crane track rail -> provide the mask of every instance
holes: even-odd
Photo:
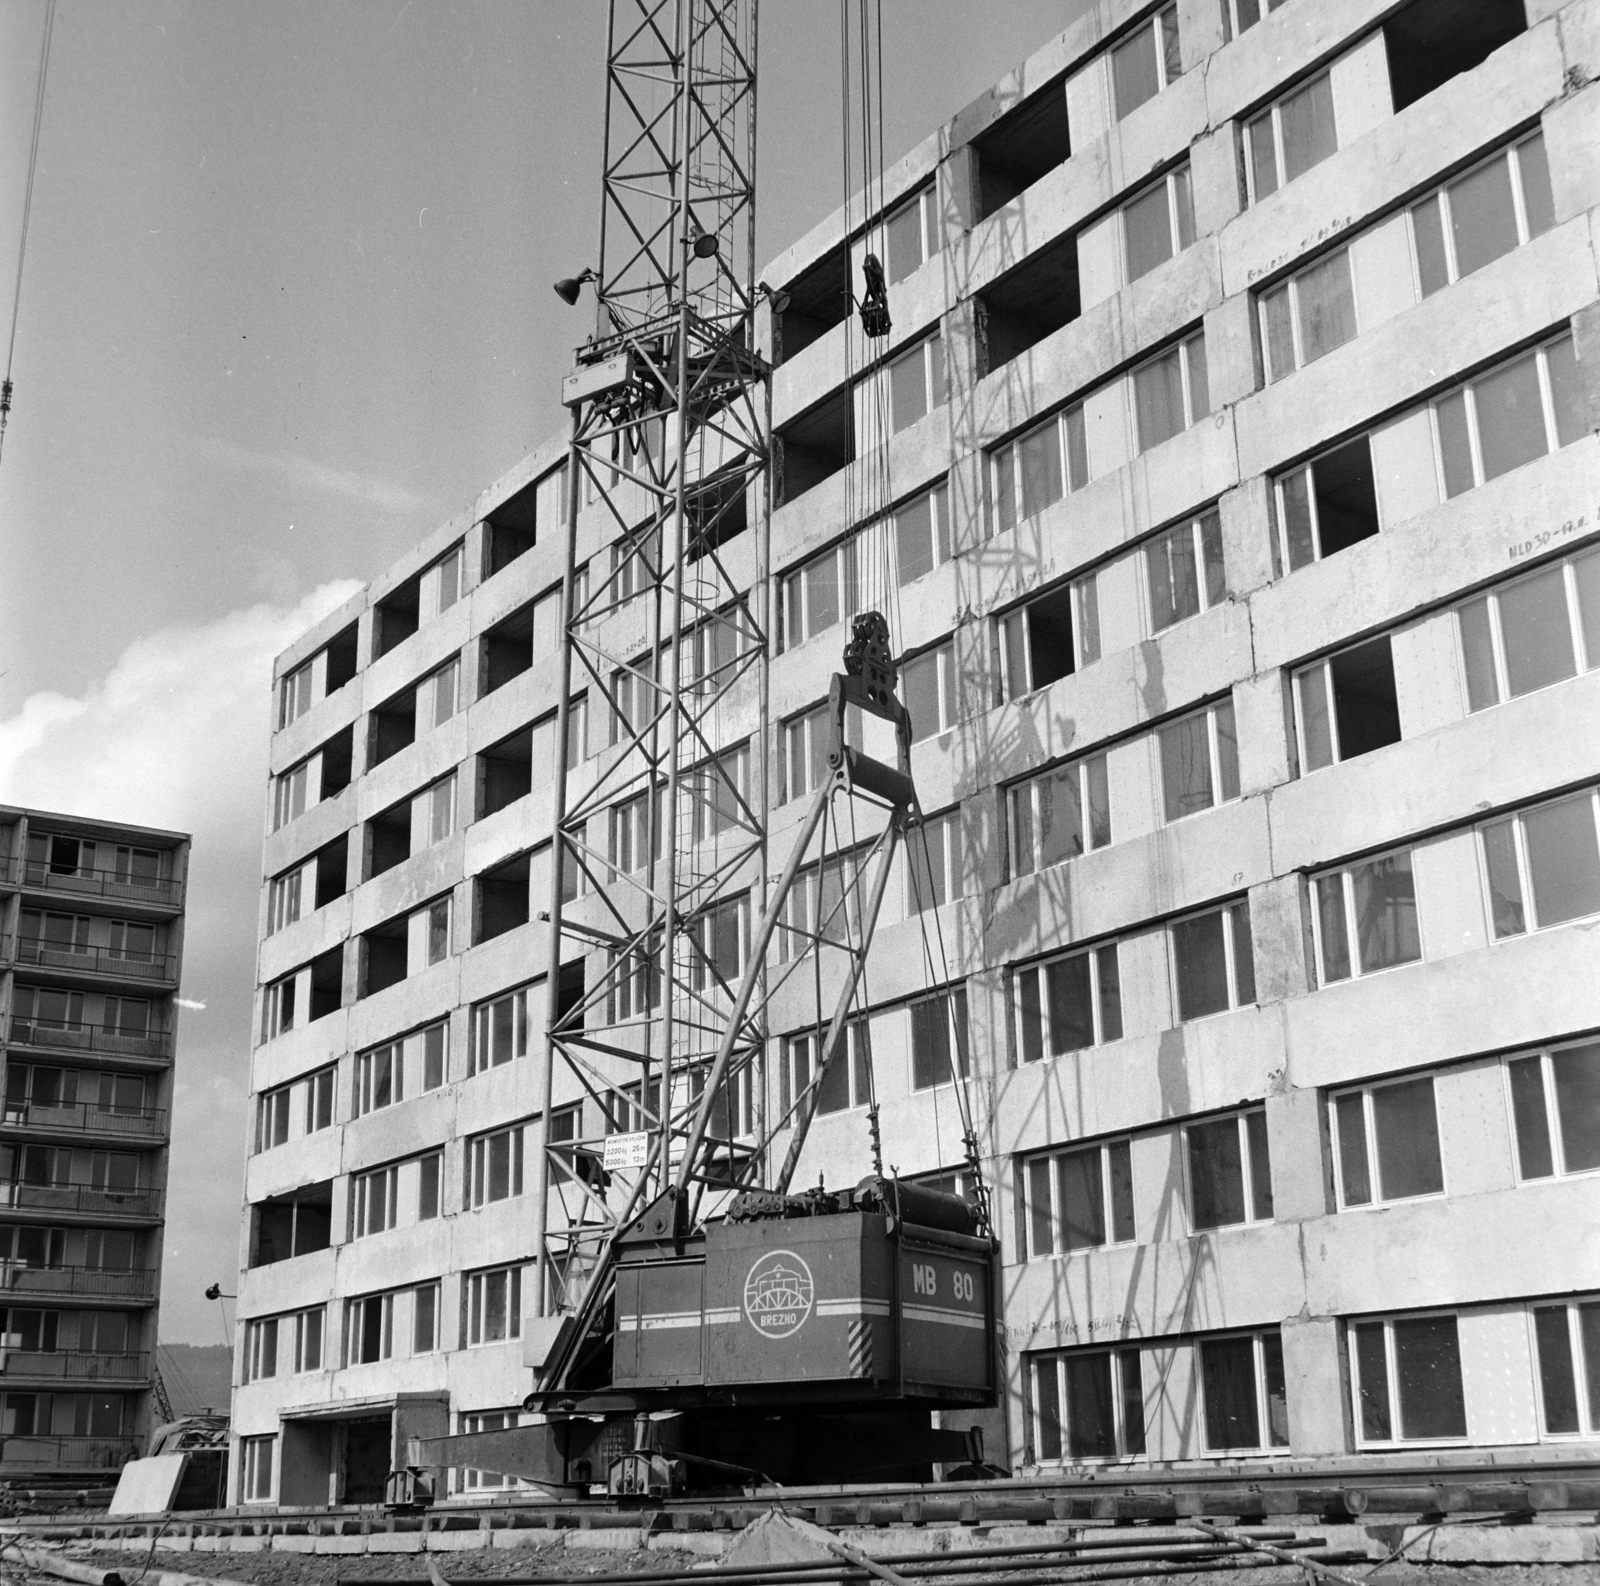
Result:
[[[631,1529],[649,1537],[667,1532],[736,1531],[774,1507],[827,1528],[935,1525],[977,1526],[1179,1521],[1203,1515],[1267,1522],[1297,1516],[1326,1521],[1453,1515],[1523,1516],[1600,1510],[1600,1461],[1578,1459],[1493,1463],[1439,1459],[1385,1465],[1241,1466],[1206,1472],[1130,1471],[943,1484],[873,1484],[756,1488],[723,1496],[627,1500],[604,1497],[575,1500],[523,1497],[468,1504],[452,1500],[417,1512],[386,1513],[378,1505],[202,1511],[181,1515],[110,1519],[20,1516],[7,1524],[44,1538],[73,1539],[150,1534],[163,1522],[174,1536],[359,1536],[385,1532],[437,1533],[515,1529]]]

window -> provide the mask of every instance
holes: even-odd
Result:
[[[573,766],[581,764],[588,756],[588,697],[584,694],[569,698],[566,752],[567,764]]]
[[[418,1195],[417,1218],[418,1222],[436,1219],[441,1213],[441,1185],[443,1161],[442,1152],[433,1152],[418,1159]]]
[[[1440,1193],[1444,1189],[1433,1081],[1427,1076],[1348,1090],[1330,1098],[1330,1126],[1341,1209]]]
[[[892,211],[884,223],[887,281],[892,285],[907,278],[926,261],[939,253],[942,247],[935,185],[930,184]]]
[[[1142,22],[1110,52],[1115,114],[1120,120],[1169,86],[1182,74],[1177,5],[1167,4]]]
[[[273,879],[269,886],[267,931],[269,935],[299,920],[301,916],[302,882],[304,867],[300,866],[282,876]]]
[[[246,1383],[273,1378],[277,1372],[278,1318],[247,1322],[243,1379]]]
[[[259,1153],[284,1143],[288,1140],[292,1086],[283,1086],[259,1095],[257,1101],[254,1152]]]
[[[1265,15],[1287,3],[1287,0],[1222,0],[1223,40],[1227,43],[1253,26]]]
[[[279,730],[283,729],[309,710],[312,700],[312,665],[307,661],[281,678],[279,685]]]
[[[998,618],[995,627],[1000,704],[1049,685],[1100,658],[1097,575],[1090,575],[1048,592]]]
[[[398,1166],[390,1166],[351,1176],[351,1239],[359,1238],[389,1230],[397,1226]]]
[[[1530,808],[1481,827],[1481,831],[1494,937],[1501,939],[1600,912],[1600,851],[1596,838],[1596,794],[1591,790]]]
[[[1026,1160],[1020,1175],[1027,1259],[1036,1259],[1135,1240],[1130,1142],[1123,1140],[1060,1151]]]
[[[1018,1046],[1025,1061],[1034,1062],[1122,1038],[1122,1028],[1118,949],[1116,943],[1082,950],[1016,971],[1012,981]]]
[[[1288,1447],[1289,1438],[1284,1367],[1280,1332],[1276,1330],[1245,1336],[1202,1339],[1198,1348],[1204,1412],[1206,1450],[1213,1453]]]
[[[947,395],[942,338],[936,333],[912,349],[890,360],[886,365],[891,433],[897,433],[915,423],[946,401]]]
[[[336,1065],[330,1065],[308,1076],[305,1082],[305,1108],[304,1128],[307,1135],[332,1126]]]
[[[1165,821],[1172,822],[1239,796],[1238,758],[1233,707],[1230,699],[1161,727],[1158,731]]]
[[[1274,482],[1274,501],[1283,563],[1290,571],[1332,555],[1379,532],[1376,492],[1368,436],[1344,443]]]
[[[1249,202],[1256,204],[1333,154],[1338,146],[1334,100],[1330,74],[1325,73],[1298,87],[1246,124],[1246,165]]]
[[[1081,489],[1089,480],[1086,434],[1083,407],[1079,403],[1055,415],[991,454],[991,487],[997,522],[996,532],[1003,532],[1047,509],[1069,492]]]
[[[1227,595],[1219,512],[1215,507],[1198,518],[1167,531],[1147,544],[1144,555],[1153,634],[1224,601]]]
[[[310,767],[309,762],[304,762],[276,778],[274,789],[273,830],[278,830],[303,814],[307,806]]]
[[[1130,1457],[1145,1453],[1145,1424],[1140,1350],[1133,1348],[1092,1349],[1026,1357],[1032,1427],[1032,1457],[1042,1462]]]
[[[1420,291],[1425,297],[1470,274],[1553,227],[1555,220],[1548,168],[1542,134],[1537,132],[1511,148],[1500,152],[1410,209]]]
[[[433,727],[440,726],[453,717],[458,709],[460,669],[459,658],[453,658],[423,681],[423,694]]]
[[[790,648],[857,614],[859,607],[858,557],[861,537],[855,536],[818,554],[783,580],[783,603],[786,641]]]
[[[846,1024],[839,1046],[821,1080],[816,1101],[816,1113],[829,1114],[868,1105],[872,1097],[870,1028],[867,1019],[857,1018]],[[783,1067],[780,1073],[780,1108],[785,1117],[799,1103],[812,1083],[825,1031],[814,1031],[788,1038],[784,1044]]]
[[[906,913],[908,917],[931,907],[940,907],[965,894],[959,809],[953,809],[934,816],[925,817],[920,825],[909,832],[906,839],[907,858]]]
[[[1253,1108],[1237,1114],[1189,1125],[1184,1130],[1191,1228],[1196,1232],[1272,1219],[1273,1207],[1268,1139],[1264,1108]]]
[[[429,830],[429,844],[440,842],[455,830],[457,775],[453,772],[426,788],[421,796],[425,801]]]
[[[461,595],[462,547],[458,544],[435,564],[433,571],[436,581],[436,608],[441,613],[455,604]]]
[[[1065,862],[1112,841],[1107,758],[1101,754],[1053,768],[1006,789],[1010,872],[1012,879]]]
[[[440,1283],[435,1281],[417,1286],[412,1292],[413,1323],[412,1334],[412,1352],[413,1356],[434,1352],[439,1346]]]
[[[626,741],[630,733],[644,731],[653,713],[660,708],[660,696],[655,686],[656,669],[653,652],[647,650],[628,665],[614,670],[611,675],[611,745]]]
[[[750,901],[748,893],[713,905],[690,922],[689,931],[694,947],[689,964],[689,984],[694,991],[703,992],[714,988],[735,991],[743,974],[748,953]]]
[[[1349,1345],[1358,1442],[1363,1445],[1446,1440],[1466,1437],[1467,1431],[1456,1316],[1438,1315],[1351,1323]]]
[[[1452,498],[1580,438],[1586,431],[1585,403],[1571,334],[1567,333],[1458,387],[1433,403],[1444,497]]]
[[[520,1195],[523,1189],[524,1144],[524,1125],[470,1138],[466,1145],[464,1203],[468,1210]]]
[[[1399,742],[1402,737],[1390,639],[1386,634],[1299,670],[1294,679],[1296,718],[1302,774]]]
[[[1563,680],[1600,665],[1600,550],[1591,550],[1499,587],[1459,608],[1458,615],[1469,711],[1475,712]]]
[[[1131,284],[1193,243],[1195,236],[1189,165],[1185,163],[1162,178],[1122,209],[1126,279]]]
[[[1131,376],[1139,450],[1146,451],[1181,432],[1209,415],[1209,399],[1204,331],[1195,334],[1135,370]]]
[[[1259,297],[1261,336],[1268,381],[1273,383],[1351,340],[1358,331],[1348,248],[1339,249]]]
[[[519,1337],[521,1329],[521,1270],[518,1266],[469,1273],[463,1285],[463,1302],[466,1313],[463,1332],[468,1347]]]
[[[617,1023],[644,1016],[661,1005],[662,981],[659,964],[659,931],[653,932],[645,947],[612,953],[608,972],[608,1022]],[[619,957],[626,960],[621,969],[616,966]]]
[[[902,587],[949,560],[951,555],[950,516],[947,486],[940,484],[896,508],[884,526],[891,535],[896,584]]]
[[[689,795],[693,802],[693,833],[695,842],[705,842],[734,827],[748,828],[749,816],[746,803],[751,796],[750,747],[748,741],[725,751],[695,769],[689,783]]]
[[[832,742],[833,725],[830,705],[822,704],[784,722],[782,780],[785,799],[795,799],[820,787],[830,774],[828,759]],[[849,708],[846,713],[846,741],[853,747],[861,747],[860,713]]]
[[[323,1308],[316,1308],[246,1323],[244,1381],[248,1383],[281,1375],[299,1374],[322,1370]]]
[[[459,1415],[459,1431],[465,1434],[497,1431],[517,1427],[521,1422],[520,1412],[512,1410],[464,1414]],[[461,1468],[458,1475],[459,1491],[520,1487],[528,1485],[521,1478],[471,1467]]]
[[[1592,1437],[1600,1430],[1600,1301],[1592,1297],[1576,1302],[1534,1306],[1532,1312],[1539,1368],[1541,1418],[1546,1436],[1585,1434]]]
[[[913,1003],[910,1008],[913,1089],[921,1090],[952,1082],[955,1072],[952,1053],[963,1077],[969,1072],[966,991],[962,988],[940,993]]]
[[[241,1465],[240,1502],[270,1502],[272,1497],[273,1473],[276,1437],[270,1436],[242,1437],[239,1443]]]
[[[779,960],[784,962],[809,952],[817,939],[841,945],[859,936],[859,853],[851,851],[837,854],[803,868],[784,903],[779,940]]]
[[[271,1039],[294,1028],[296,1012],[296,977],[291,975],[267,986],[263,994],[262,1042]]]
[[[615,875],[626,875],[644,869],[652,860],[660,861],[663,851],[664,784],[657,784],[651,791],[640,793],[613,806],[609,812],[610,842],[610,862]]]
[[[953,640],[947,640],[902,663],[902,698],[910,713],[912,741],[921,741],[947,730],[955,724],[958,714],[958,700],[955,657]]]
[[[450,930],[451,900],[448,896],[431,903],[424,911],[424,962],[429,967],[442,962],[450,953]]]
[[[1519,1175],[1525,1181],[1600,1169],[1600,1043],[1586,1043],[1510,1060],[1506,1066],[1512,1101]],[[1600,1371],[1600,1355],[1594,1356],[1594,1366]]]
[[[354,1067],[353,1115],[359,1117],[401,1101],[404,1096],[404,1074],[403,1049],[400,1043],[391,1044],[356,1055]]]
[[[1170,928],[1177,1009],[1180,1023],[1253,1003],[1256,995],[1253,965],[1253,951],[1248,901],[1244,900],[1174,923]]]
[[[527,1054],[528,1032],[527,1002],[529,989],[525,987],[488,1002],[478,1004],[473,1011],[473,1038],[469,1061],[469,1075],[481,1072]]]
[[[394,1294],[371,1295],[347,1301],[345,1315],[345,1365],[350,1366],[387,1360],[393,1356],[394,1310]]]
[[[1420,959],[1421,951],[1410,850],[1406,850],[1362,862],[1315,879],[1314,937],[1319,983],[1327,984]]]

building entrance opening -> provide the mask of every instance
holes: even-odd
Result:
[[[386,1481],[391,1465],[392,1430],[390,1417],[386,1415],[380,1418],[354,1420],[344,1423],[344,1445],[342,1501],[347,1504],[381,1503],[384,1499]]]

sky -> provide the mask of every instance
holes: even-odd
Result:
[[[218,1343],[228,1335],[205,1286],[236,1287],[272,656],[561,427],[559,385],[584,326],[549,285],[594,260],[603,133],[605,4],[586,0],[58,0],[15,342],[13,410],[0,457],[0,800],[194,833],[175,1099],[161,1332],[164,1342]],[[758,259],[770,258],[841,204],[839,6],[830,0],[765,0],[759,29]],[[885,155],[892,162],[1081,13],[1084,0],[883,0]],[[9,330],[45,0],[0,3],[0,334]]]

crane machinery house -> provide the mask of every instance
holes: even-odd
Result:
[[[598,325],[563,388],[572,423],[285,652],[276,667],[231,1498],[240,1504],[471,1500],[518,1491],[661,1493],[742,1481],[1231,1466],[1356,1471],[1391,1461],[1563,1460],[1600,1446],[1600,974],[1600,532],[1600,290],[1589,232],[1600,200],[1597,0],[1185,0],[1153,6],[1103,0],[892,164],[869,141],[843,207],[751,278],[752,96],[720,99],[730,135],[697,139],[692,216],[661,172],[608,186],[597,267],[559,285]],[[649,186],[673,219],[658,256],[625,253],[626,210]],[[729,24],[725,81],[753,79],[746,4],[700,0]]]

